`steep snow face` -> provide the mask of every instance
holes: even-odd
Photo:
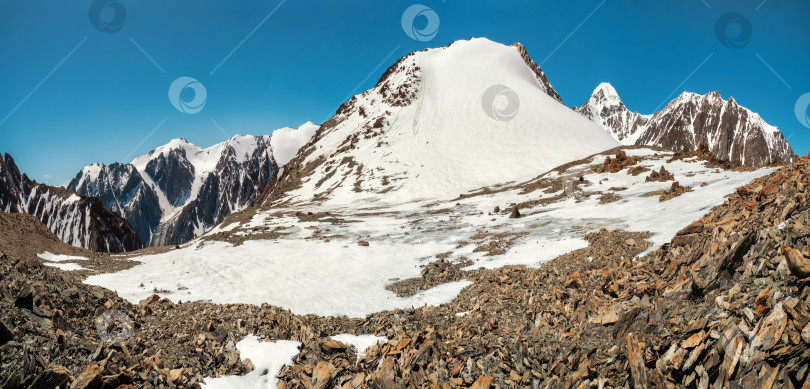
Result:
[[[362,198],[376,198],[389,202],[401,202],[421,198],[442,198],[455,197],[472,189],[495,184],[528,179],[547,169],[619,145],[613,138],[592,122],[570,110],[549,94],[551,86],[544,86],[516,46],[506,46],[484,39],[455,42],[447,47],[413,53],[401,59],[387,71],[373,89],[356,96],[342,106],[334,118],[325,124],[316,141],[304,148],[297,165],[286,170],[313,169],[297,189],[287,194],[290,201],[324,200],[336,203],[346,203]],[[490,116],[492,109],[513,115],[504,121]],[[505,92],[488,99],[494,87]]]
[[[68,185],[69,189],[84,195],[97,197],[115,212],[130,221],[149,245],[180,244],[202,234],[231,214],[254,204],[271,179],[274,166],[283,166],[318,129],[317,125],[306,123],[298,129],[281,129],[268,136],[237,136],[208,148],[201,148],[181,138],[170,142],[134,159],[129,165],[115,163],[108,166],[96,164],[85,167]],[[282,157],[282,163],[278,163],[277,156]]]
[[[695,150],[705,143],[717,158],[735,161],[751,166],[778,160],[788,162],[794,160],[794,153],[779,129],[766,123],[759,115],[741,106],[731,97],[727,102],[716,91],[702,95],[685,91],[661,110],[651,115],[641,115],[626,108],[613,87],[605,83],[599,85],[584,105],[573,109],[601,126],[624,145],[642,145],[657,146],[675,150]]]

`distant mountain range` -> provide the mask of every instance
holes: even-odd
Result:
[[[136,250],[144,246],[139,235],[126,220],[112,212],[98,199],[79,195],[63,188],[44,185],[30,179],[26,175],[21,173],[10,155],[6,154],[0,161],[0,210],[12,213],[25,213],[35,217],[64,242],[79,247],[101,252],[119,252]]]
[[[275,170],[288,162],[302,145],[310,139],[319,126],[308,122],[297,129],[283,128],[265,136],[237,136],[208,148],[203,149],[182,139],[176,139],[137,158],[129,164],[114,163],[109,165],[95,164],[84,167],[68,185],[67,189],[83,195],[96,197],[117,214],[127,219],[150,246],[181,244],[204,233],[232,213],[250,206],[260,197]]]
[[[732,98],[727,101],[723,99],[718,92],[710,92],[704,95],[685,92],[654,114],[644,115],[631,111],[624,105],[615,89],[609,83],[601,83],[582,106],[573,108],[598,124],[624,145],[640,145],[657,146],[673,150],[693,151],[705,144],[717,158],[738,162],[744,165],[753,166],[775,162],[792,162],[796,155],[779,129],[766,123],[759,115],[740,105]]]

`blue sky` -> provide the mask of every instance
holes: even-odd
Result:
[[[349,96],[371,87],[390,64],[408,52],[472,37],[486,37],[505,44],[522,41],[568,106],[581,105],[600,81],[612,82],[628,108],[649,114],[684,90],[702,93],[714,90],[761,114],[766,121],[781,128],[798,154],[810,152],[810,131],[796,118],[796,101],[810,90],[810,37],[807,26],[810,2],[803,0],[556,1],[396,0],[375,1],[255,0],[117,0],[126,12],[123,25],[109,25],[115,13],[111,7],[101,8],[89,0],[0,0],[0,152],[9,152],[28,175],[41,182],[60,185],[74,176],[84,165],[95,162],[127,161],[179,136],[205,148],[234,134],[267,134],[277,127],[296,126],[306,121],[323,122]],[[432,8],[440,18],[439,31],[431,41],[414,41],[402,30],[401,15],[415,3]],[[173,107],[168,96],[169,85],[183,75],[200,81],[207,93],[204,107],[196,114],[184,114]],[[752,26],[750,37],[739,49],[725,46],[715,35],[716,20],[728,12],[740,13]],[[100,19],[118,32],[101,32],[90,20],[91,9],[100,9]],[[740,25],[732,24],[727,31],[732,38],[739,34]]]

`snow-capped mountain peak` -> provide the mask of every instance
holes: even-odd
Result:
[[[469,40],[453,42],[449,46],[412,53],[400,59],[384,73],[375,87],[356,96],[341,106],[335,116],[318,132],[317,141],[307,145],[285,170],[283,180],[290,180],[289,191],[291,201],[305,201],[315,198],[342,203],[370,197],[389,202],[409,201],[414,198],[431,198],[454,197],[469,190],[501,182],[530,179],[547,168],[617,146],[617,142],[597,126],[573,112],[561,103],[542,72],[520,46],[506,46],[481,37]],[[306,168],[307,177],[300,176]]]
[[[296,129],[285,128],[263,136],[238,135],[207,148],[201,148],[180,137],[134,159],[130,164],[88,165],[68,185],[69,189],[84,195],[97,197],[118,214],[129,220],[148,244],[175,244],[184,242],[200,235],[230,214],[252,205],[264,190],[280,160],[285,163],[312,137],[319,127],[309,122]]]
[[[586,102],[582,106],[573,108],[578,112],[590,119],[609,133],[618,141],[625,145],[631,145],[635,143],[650,117],[636,112],[632,112],[626,108],[614,87],[606,81],[598,85]]]
[[[692,92],[684,92],[668,103],[662,110],[650,115],[641,115],[626,108],[610,85],[602,82],[596,89],[590,98],[581,106],[574,109],[598,124],[624,145],[640,145],[657,146],[675,150],[696,150],[704,143],[717,158],[740,162],[746,165],[757,165],[779,160],[787,162],[793,160],[794,153],[778,128],[768,124],[757,114],[742,106],[732,97],[726,102],[717,90],[702,95]]]
[[[607,105],[617,105],[622,104],[622,102],[619,95],[613,86],[609,83],[603,82],[596,88],[592,94],[592,96],[598,97]]]

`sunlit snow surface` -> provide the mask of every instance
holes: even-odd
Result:
[[[36,255],[41,259],[52,262],[60,262],[78,260],[87,260],[87,257],[76,256],[72,256],[61,254],[54,254],[50,252],[46,251],[46,252]]]
[[[225,376],[217,378],[206,378],[201,385],[204,389],[276,389],[277,376],[283,366],[292,364],[292,358],[298,354],[300,343],[295,341],[283,340],[272,342],[260,341],[255,335],[249,335],[235,345],[240,353],[240,360],[250,359],[254,366],[254,370],[243,376]]]
[[[47,262],[43,264],[46,266],[53,267],[54,267],[64,271],[72,271],[91,270],[74,263],[49,263]]]
[[[601,228],[652,232],[654,248],[671,240],[675,233],[724,201],[725,196],[757,177],[769,174],[774,169],[762,169],[751,172],[716,171],[700,162],[666,161],[667,155],[640,163],[657,171],[663,163],[682,185],[693,187],[693,191],[664,202],[658,202],[658,196],[642,195],[669,188],[672,182],[644,182],[648,172],[633,177],[624,170],[618,173],[585,173],[585,179],[591,184],[580,187],[583,192],[604,191],[610,188],[625,187],[618,202],[599,204],[599,195],[593,195],[578,202],[574,196],[564,201],[522,209],[523,218],[507,219],[508,213],[491,214],[495,205],[507,210],[508,205],[561,194],[538,191],[523,193],[518,188],[459,200],[418,202],[401,204],[365,203],[365,208],[311,205],[304,209],[329,214],[318,220],[302,222],[296,215],[300,208],[285,208],[259,212],[248,222],[237,227],[227,226],[228,233],[249,236],[257,230],[282,231],[287,234],[271,240],[249,240],[238,246],[223,242],[203,241],[161,254],[134,258],[143,264],[115,273],[90,276],[85,282],[114,290],[131,301],[138,301],[151,295],[154,289],[171,291],[162,295],[176,301],[206,300],[218,303],[266,303],[289,309],[296,314],[343,315],[358,317],[384,310],[440,304],[451,301],[469,282],[463,281],[440,285],[409,298],[398,297],[384,287],[396,281],[420,276],[421,266],[437,260],[437,255],[448,253],[447,260],[457,261],[464,257],[474,261],[470,268],[496,268],[508,265],[538,266],[558,256],[587,246],[584,236]],[[473,237],[482,233],[523,233],[503,255],[490,255],[476,249],[477,243]],[[650,149],[628,151],[632,155],[654,154]],[[591,166],[601,163],[603,155],[590,160]],[[359,240],[369,241],[367,248],[358,244]],[[553,178],[559,173],[553,172],[546,176]]]
[[[112,289],[131,301],[138,301],[153,294],[153,289],[178,291],[166,296],[174,300],[209,300],[215,303],[267,303],[287,308],[296,314],[345,315],[360,317],[383,310],[441,304],[452,300],[469,282],[463,281],[442,285],[408,298],[401,298],[384,289],[391,278],[414,278],[420,275],[419,264],[429,262],[431,254],[450,251],[452,245],[432,242],[420,245],[394,244],[375,244],[369,247],[360,247],[356,242],[334,241],[327,243],[315,241],[286,239],[275,241],[249,241],[237,247],[225,242],[212,242],[199,249],[194,246],[159,255],[135,258],[145,264],[121,272],[90,277],[86,282]]]

